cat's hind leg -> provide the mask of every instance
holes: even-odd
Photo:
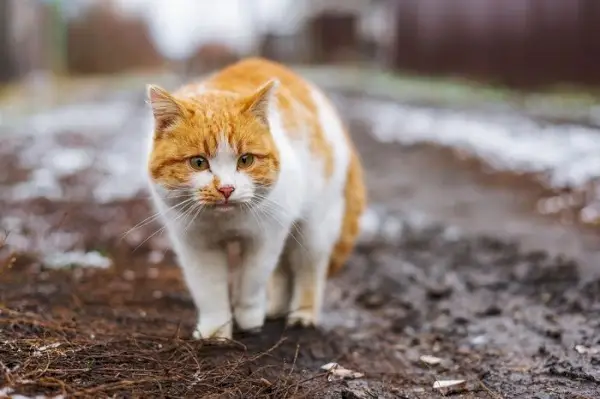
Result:
[[[338,201],[332,201],[328,207],[319,212],[314,212],[301,224],[297,234],[290,241],[290,265],[293,276],[292,281],[292,296],[290,306],[290,312],[288,316],[288,325],[317,326],[321,319],[321,311],[324,293],[330,261],[334,247],[339,237],[343,218],[344,202],[341,197]]]
[[[277,267],[271,276],[269,282],[267,295],[268,299],[267,317],[270,319],[275,319],[283,317],[289,312],[291,296],[291,272],[289,264],[289,255],[288,251],[284,251]]]

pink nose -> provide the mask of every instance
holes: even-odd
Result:
[[[229,186],[223,186],[218,189],[219,192],[227,199],[229,198],[235,189],[233,186],[227,185]]]

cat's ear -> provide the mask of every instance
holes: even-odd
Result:
[[[252,94],[243,100],[242,108],[242,112],[249,112],[265,124],[268,125],[268,117],[269,105],[277,87],[279,86],[279,80],[275,79],[271,79],[260,87]]]
[[[156,130],[161,131],[167,128],[173,124],[184,115],[182,110],[176,99],[164,89],[155,85],[147,85],[147,102],[150,104],[156,125]]]

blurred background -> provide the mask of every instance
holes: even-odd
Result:
[[[200,73],[236,59],[253,54],[295,64],[337,64],[369,65],[390,70],[432,75],[454,75],[528,88],[564,83],[597,86],[600,82],[600,4],[594,0],[296,0],[171,0],[167,2],[158,0],[1,0],[0,8],[0,82],[9,82],[49,73],[65,75],[109,74],[170,68],[179,72]]]
[[[0,198],[9,203],[36,199],[107,202],[135,198],[145,190],[143,151],[138,149],[149,128],[144,99],[144,84],[155,83],[171,88],[247,56],[262,56],[288,64],[329,92],[356,136],[366,165],[373,203],[456,223],[529,236],[540,233],[531,220],[515,216],[514,202],[530,214],[557,215],[561,224],[596,224],[600,218],[600,58],[600,1],[594,0],[38,0],[0,0],[0,154],[4,163],[0,177]],[[68,250],[83,245],[61,241],[47,243],[48,248]],[[123,225],[105,231],[107,239],[127,229]],[[0,227],[14,231],[14,222],[0,222]],[[505,191],[485,191],[490,182]],[[31,241],[24,236],[19,245],[26,249]],[[510,218],[497,210],[510,208]],[[50,236],[40,233],[43,243]]]

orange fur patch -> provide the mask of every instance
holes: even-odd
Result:
[[[333,275],[341,269],[352,251],[360,231],[360,219],[365,209],[367,197],[363,177],[363,173],[360,159],[350,140],[348,140],[352,150],[345,190],[345,212],[339,239],[334,248],[330,261],[329,272],[329,276]]]
[[[280,84],[275,93],[275,98],[278,104],[286,131],[292,134],[298,135],[307,134],[310,140],[312,152],[323,160],[325,177],[330,176],[333,171],[333,154],[331,146],[326,140],[319,121],[318,111],[312,97],[312,93],[310,84],[294,72],[280,64],[260,58],[249,58],[225,68],[220,72],[199,84],[209,89],[237,93],[244,95],[248,95],[270,79],[275,78],[279,80]],[[194,92],[194,88],[186,90],[187,93]],[[196,93],[200,87],[196,87]]]

